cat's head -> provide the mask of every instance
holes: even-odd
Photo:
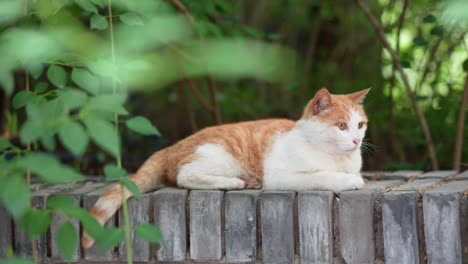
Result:
[[[370,88],[349,94],[341,95],[330,94],[327,89],[323,88],[317,92],[313,98],[306,107],[300,121],[301,125],[305,128],[305,133],[310,133],[311,139],[316,140],[334,152],[351,152],[360,148],[367,128],[367,124],[368,120],[362,104],[363,101]]]

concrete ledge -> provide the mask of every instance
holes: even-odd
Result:
[[[364,189],[336,194],[330,191],[270,192],[255,190],[232,191],[204,190],[189,191],[175,188],[165,188],[145,194],[141,200],[129,199],[129,213],[131,223],[153,223],[161,229],[164,239],[162,245],[151,245],[133,236],[132,243],[135,261],[141,263],[340,263],[423,263],[468,263],[468,179],[466,173],[455,175],[451,172],[435,172],[427,173],[382,173],[388,176],[381,178],[389,180],[369,180]],[[33,206],[43,207],[48,198],[56,194],[67,195],[86,208],[90,208],[102,192],[111,187],[108,183],[98,183],[46,186],[35,186],[33,192]],[[31,243],[18,224],[14,223],[4,208],[0,204],[0,256],[4,256],[7,248],[11,247],[19,255],[28,256],[32,254]],[[78,248],[71,262],[80,263],[94,263],[98,262],[117,263],[125,260],[124,244],[105,252],[100,252],[95,248],[85,250]],[[48,234],[36,240],[37,250],[43,262],[63,263],[54,240],[57,227],[63,222],[62,216],[56,214]],[[122,225],[120,211],[107,225]],[[81,227],[75,222],[75,228],[81,233]]]

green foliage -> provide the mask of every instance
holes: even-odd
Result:
[[[19,219],[25,214],[29,207],[29,202],[31,197],[31,193],[23,178],[19,175],[11,175],[9,176],[5,176],[0,179],[2,183],[0,187],[0,198],[3,204],[13,217],[15,219]]]
[[[72,257],[75,250],[78,245],[78,235],[75,229],[71,223],[67,221],[67,222],[63,223],[61,227],[59,229],[57,233],[56,238],[57,244],[61,253],[63,257],[66,261],[71,261]]]
[[[158,228],[151,224],[141,224],[137,226],[136,225],[135,231],[137,236],[146,241],[154,243],[159,243],[164,240],[161,232]]]
[[[30,240],[32,240],[45,233],[50,225],[52,219],[51,216],[51,212],[43,210],[29,209],[21,220],[21,228],[22,228],[28,231],[28,236]]]
[[[126,124],[129,129],[138,133],[149,136],[150,135],[160,135],[160,133],[157,129],[157,128],[152,125],[150,121],[146,118],[141,116],[137,116],[130,119],[126,121]]]

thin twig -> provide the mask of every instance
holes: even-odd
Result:
[[[194,19],[192,15],[188,12],[187,8],[178,0],[167,0],[167,2],[171,3],[180,13],[184,14],[184,15],[189,21],[189,22],[193,24],[194,23]]]
[[[379,38],[382,45],[390,54],[393,62],[400,74],[404,84],[404,86],[409,97],[412,105],[416,113],[417,118],[420,125],[427,145],[427,149],[432,169],[437,171],[439,168],[439,163],[436,154],[432,137],[427,121],[422,110],[417,102],[416,97],[409,82],[408,78],[401,64],[399,57],[391,46],[384,32],[382,27],[376,18],[372,14],[368,6],[361,0],[354,0],[367,17],[377,33]]]
[[[303,82],[301,87],[300,94],[303,100],[305,99],[307,89],[309,88],[309,83],[310,79],[309,75],[313,65],[318,41],[319,31],[321,27],[322,18],[321,17],[321,9],[316,16],[310,31],[309,38],[309,44],[308,48],[306,52],[306,57],[304,65],[303,78]],[[320,6],[321,8],[322,1],[320,1]]]
[[[179,81],[179,85],[178,89],[179,97],[185,107],[185,108],[189,122],[191,127],[192,133],[195,133],[197,130],[197,125],[193,115],[193,113],[191,109],[190,103],[188,99],[186,91],[184,86],[184,82],[183,81]]]
[[[404,151],[400,151],[401,147],[399,143],[396,139],[396,136],[394,126],[394,112],[393,95],[393,91],[395,87],[396,75],[396,66],[392,63],[392,76],[390,80],[389,95],[388,97],[389,101],[389,127],[390,141],[394,152],[399,156],[400,160],[405,160],[405,155]],[[402,11],[398,20],[397,26],[396,47],[396,53],[399,54],[400,50],[400,40],[401,30],[403,26],[408,5],[409,0],[404,0],[403,3]]]
[[[190,78],[186,78],[186,80],[188,84],[190,89],[199,103],[208,111],[212,112],[213,111],[213,107],[207,102],[204,100],[200,92],[197,88],[194,83]]]
[[[209,75],[207,78],[208,86],[208,87],[210,94],[211,104],[213,108],[212,110],[212,114],[215,121],[217,125],[221,124],[222,122],[220,113],[219,106],[217,102],[216,93],[217,89],[215,84],[213,80]]]

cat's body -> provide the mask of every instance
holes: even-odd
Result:
[[[175,144],[152,155],[131,178],[143,193],[162,183],[166,183],[189,189],[230,189],[259,188],[262,184],[265,190],[304,190],[317,189],[337,191],[360,188],[364,185],[360,172],[362,162],[360,148],[366,130],[367,118],[360,104],[369,90],[365,90],[348,95],[332,95],[323,88],[314,97],[307,106],[301,119],[297,122],[280,119],[263,120],[230,124],[207,128]],[[92,215],[102,224],[114,214],[121,205],[120,186],[116,186],[101,197],[91,211]],[[86,233],[82,238],[83,247],[90,247],[94,241]],[[131,193],[125,189],[126,198],[130,197]]]

